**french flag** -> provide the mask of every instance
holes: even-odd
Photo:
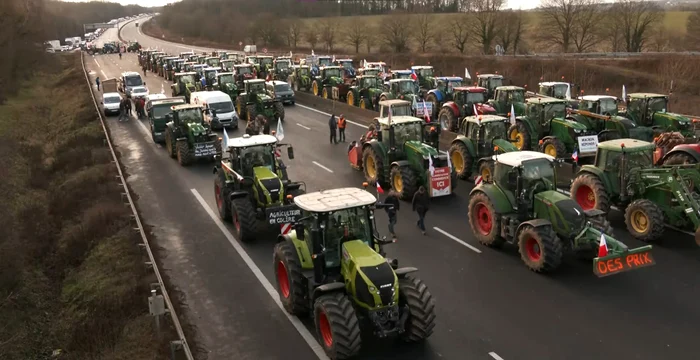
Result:
[[[578,162],[578,153],[576,149],[573,154],[572,153],[571,157],[575,162]]]
[[[417,75],[414,69],[412,69],[411,77],[415,82],[418,78]]]
[[[384,191],[380,185],[378,181],[376,184],[378,194],[384,194]]]

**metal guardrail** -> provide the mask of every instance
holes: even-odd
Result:
[[[138,244],[145,249],[148,255],[149,261],[146,265],[152,267],[158,282],[157,284],[151,284],[151,292],[152,296],[149,299],[149,308],[153,314],[154,308],[159,309],[158,302],[164,300],[168,308],[159,307],[162,313],[169,313],[179,338],[180,339],[170,342],[171,351],[171,355],[174,360],[176,350],[183,350],[187,360],[195,360],[190,349],[180,322],[164,283],[145,232],[134,202],[121,169],[121,166],[114,150],[106,124],[96,100],[95,95],[92,91],[92,85],[85,64],[85,53],[81,53],[81,65],[97,114],[100,119],[101,125],[105,134],[105,138],[118,172],[118,180],[123,188],[122,196],[128,198],[128,204],[132,211],[132,217],[136,224],[136,229],[139,233],[142,240],[142,244]],[[160,331],[159,315],[155,315],[157,331]],[[162,300],[157,296],[155,287],[161,290]]]

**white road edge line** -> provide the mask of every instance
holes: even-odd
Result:
[[[315,161],[312,161],[313,164],[331,173],[335,172],[334,171],[327,167]]]
[[[437,227],[433,227],[433,229],[439,232],[458,243],[472,250],[477,253],[481,253],[483,252],[479,249],[467,243],[447,232]]]
[[[329,116],[333,115],[310,107],[299,104],[294,105],[323,115]],[[368,129],[368,126],[363,124],[359,123],[349,120],[346,119],[346,122],[363,128]]]
[[[494,352],[489,352],[489,354],[493,359],[498,360],[504,360],[504,359]]]
[[[101,66],[98,62],[96,58],[93,57],[94,62],[96,63],[98,67],[102,67]]]
[[[104,77],[104,79],[107,79],[108,78],[106,74],[103,70],[100,70],[102,74]]]
[[[289,314],[285,311],[281,302],[277,291],[264,275],[258,266],[254,262],[235,238],[205,201],[196,189],[191,189],[191,191],[200,204],[224,235],[258,280],[282,312],[288,319],[311,348],[320,360],[329,360],[325,353],[315,338],[306,328],[298,318]]]
[[[311,130],[311,128],[306,126],[299,123],[296,123],[296,125],[303,128],[307,130]]]

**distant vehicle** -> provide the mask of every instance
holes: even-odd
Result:
[[[123,72],[119,80],[119,91],[125,93],[127,97],[130,97],[132,88],[142,86],[146,86],[142,79],[139,73],[135,72]]]
[[[276,99],[280,101],[284,104],[288,104],[295,105],[295,94],[293,90],[287,82],[276,80],[266,82],[266,89],[269,93],[273,94]]]
[[[193,92],[190,97],[190,104],[200,105],[206,110],[204,113],[204,118],[205,122],[209,123],[212,128],[219,128],[230,127],[234,129],[238,129],[238,115],[235,111],[231,97],[227,94],[221,91],[202,91],[198,92]]]
[[[144,86],[136,86],[131,88],[131,98],[135,99],[147,97],[149,93],[148,89]]]
[[[107,116],[110,114],[119,113],[120,107],[121,95],[116,92],[111,92],[107,93],[104,93],[102,102],[104,115]]]

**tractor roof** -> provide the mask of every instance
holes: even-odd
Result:
[[[463,78],[461,77],[454,77],[440,76],[442,77],[437,77],[437,79],[447,81],[463,81]]]
[[[194,67],[197,68],[204,68],[208,66],[209,65],[203,64],[195,64]]]
[[[274,144],[278,141],[276,137],[271,135],[252,135],[246,134],[241,137],[232,138],[228,140],[227,147],[233,147],[238,148],[256,146],[263,145]]]
[[[273,58],[273,56],[269,55],[258,55],[258,58]]]
[[[321,70],[338,69],[339,70],[342,68],[338,66],[322,66],[324,67],[320,67],[320,71]]]
[[[477,116],[468,116],[464,118],[469,122],[478,123],[500,122],[503,122],[508,121],[508,118],[496,115],[479,115]]]
[[[177,59],[175,59],[174,62],[184,62],[187,60],[179,58]]]
[[[294,198],[294,203],[300,208],[305,211],[319,213],[332,212],[345,209],[371,205],[377,201],[374,195],[365,190],[357,188],[347,187],[316,192],[300,195]]]
[[[244,80],[244,83],[248,84],[249,83],[264,83],[265,81],[265,79],[252,79],[248,80]]]
[[[251,64],[245,63],[247,64],[236,64],[233,66],[237,68],[240,67],[250,67],[253,65]]]
[[[433,66],[427,65],[420,65],[416,66],[412,66],[411,69],[421,70],[422,69],[433,69]]]
[[[411,116],[392,116],[391,120],[391,125],[403,124],[410,123],[421,123],[424,121],[420,118],[419,118]],[[379,117],[377,118],[376,118],[380,124],[385,125],[389,125],[388,118],[389,117]]]
[[[191,109],[201,109],[202,107],[201,105],[191,104],[184,104],[180,105],[176,105],[171,108],[173,111],[177,111]]]
[[[198,74],[195,72],[178,72],[180,73],[176,73],[175,76],[194,75]]]
[[[164,57],[164,60],[172,60],[170,59],[174,60],[179,58],[180,57],[169,55],[168,55]]]
[[[546,159],[550,160],[550,162],[555,160],[555,158],[549,155],[540,152],[530,151],[517,151],[515,152],[510,152],[495,156],[494,154],[493,159],[500,163],[510,166],[515,167],[521,166],[523,161],[538,159]]]
[[[410,74],[414,72],[411,70],[392,70],[391,73],[394,74]]]
[[[307,68],[308,70],[309,66],[307,65],[292,65],[292,67],[297,68]]]
[[[628,96],[633,99],[646,98],[652,98],[663,97],[667,97],[667,95],[651,93],[632,93],[628,94]]]
[[[567,100],[554,98],[546,97],[539,97],[535,98],[530,98],[526,99],[526,103],[528,104],[533,103],[541,104],[562,103],[567,103]]]
[[[207,56],[206,59],[218,59],[218,57],[214,56]]]
[[[379,105],[382,106],[388,106],[407,105],[411,105],[411,103],[409,101],[405,100],[396,99],[393,99],[389,100],[384,100],[379,102]]]
[[[480,74],[476,76],[481,79],[482,78],[498,78],[503,79],[503,77],[502,75],[494,74]]]
[[[539,85],[542,86],[548,86],[565,85],[570,85],[569,83],[563,82],[540,82]]]
[[[347,58],[343,58],[345,59],[336,59],[337,62],[353,62],[353,59]]]
[[[319,59],[323,59],[332,58],[331,56],[327,55],[316,55],[316,58]]]
[[[593,101],[593,102],[605,99],[612,99],[616,101],[617,97],[608,95],[586,95],[584,96],[579,96],[578,99],[580,100],[589,101]]]
[[[232,72],[220,72],[222,73],[218,73],[217,76],[230,75],[236,75]]]
[[[182,98],[159,98],[161,99],[151,100],[151,104],[152,106],[176,104],[181,104],[186,105],[184,99]],[[161,95],[163,94],[158,94]]]
[[[408,82],[408,81],[412,82],[415,80],[408,78],[405,78],[401,79],[393,79],[389,80],[390,83],[403,82]]]
[[[496,90],[509,91],[516,91],[520,90],[524,91],[525,89],[526,88],[515,86],[500,86],[496,87]]]
[[[205,71],[220,71],[223,69],[219,67],[208,67],[203,70]]]
[[[482,93],[487,91],[487,89],[482,87],[472,86],[460,86],[453,89],[456,91],[463,91],[473,93]]]
[[[622,139],[618,139],[601,142],[598,145],[599,148],[607,150],[617,151],[621,150],[622,144],[626,149],[637,150],[652,150],[656,148],[655,144],[649,142],[633,139],[626,138]]]

